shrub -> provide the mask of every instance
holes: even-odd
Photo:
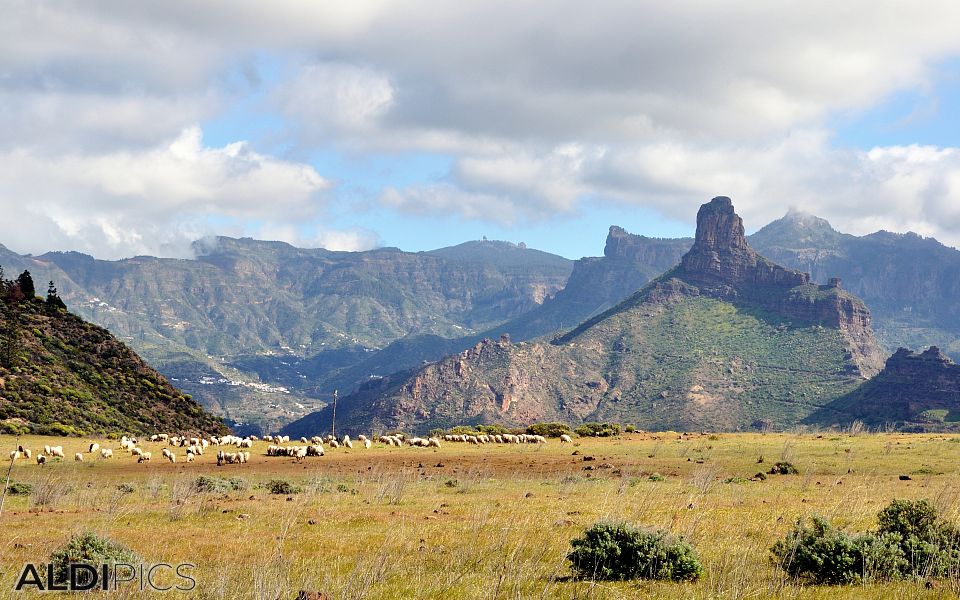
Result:
[[[547,423],[538,423],[527,426],[526,433],[532,435],[541,435],[545,437],[552,437],[557,438],[565,434],[569,435],[571,433],[571,429],[567,424],[558,422],[551,422]]]
[[[197,477],[193,484],[194,489],[198,492],[217,493],[226,493],[230,491],[242,491],[248,489],[249,485],[247,481],[241,477],[231,477],[226,479],[213,476],[202,475]]]
[[[636,427],[631,424],[629,424],[624,427],[624,432],[627,433],[633,433],[637,431]]]
[[[770,549],[782,568],[794,578],[810,580],[815,583],[842,584],[908,577],[942,577],[960,572],[960,533],[955,526],[942,520],[933,506],[924,500],[913,501],[895,500],[878,514],[878,531],[851,536],[818,517],[811,517],[809,526],[800,520],[791,532]]]
[[[131,565],[135,565],[140,561],[135,553],[130,549],[112,540],[97,535],[91,532],[86,532],[72,536],[62,547],[54,551],[50,558],[50,562],[53,566],[55,582],[66,582],[69,576],[68,572],[70,564],[82,563],[97,566],[104,564],[114,565],[120,563]],[[88,574],[81,571],[78,583],[82,585],[88,583]]]
[[[877,536],[869,533],[854,537],[834,527],[821,517],[813,516],[808,525],[801,520],[785,538],[777,542],[771,549],[779,565],[792,577],[820,584],[845,584],[873,580],[899,571],[905,563],[902,552],[894,539],[889,536]]]
[[[599,522],[587,530],[582,536],[571,541],[572,551],[568,556],[576,573],[583,578],[601,580],[651,579],[680,581],[697,579],[702,575],[703,569],[693,547],[682,539],[673,537],[663,530],[645,530],[622,523]]]
[[[117,489],[120,493],[125,494],[129,494],[134,493],[136,489],[135,485],[130,483],[125,482],[117,485]]]
[[[791,462],[782,461],[777,463],[767,472],[770,474],[777,474],[784,475],[799,474],[799,471]]]
[[[298,487],[285,480],[279,479],[274,479],[265,484],[265,488],[268,489],[271,494],[288,495],[300,493],[301,489]]]
[[[598,423],[585,423],[575,429],[574,432],[581,437],[606,437],[619,435],[620,431],[620,424]]]
[[[8,489],[8,493],[15,496],[26,496],[31,494],[33,487],[30,483],[22,482],[14,482],[9,485]]]
[[[940,577],[960,570],[960,533],[955,526],[941,519],[936,509],[926,500],[895,500],[878,514],[878,530],[881,535],[895,536],[900,542],[900,547],[909,563],[909,569],[906,574],[914,576],[927,576]]]

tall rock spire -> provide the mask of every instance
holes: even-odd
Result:
[[[745,284],[776,285],[789,288],[808,283],[810,275],[781,267],[763,258],[749,246],[746,239],[742,219],[736,214],[730,197],[719,196],[702,205],[698,211],[696,236],[694,245],[681,261],[681,267],[686,279],[709,285],[725,285],[735,287]]]

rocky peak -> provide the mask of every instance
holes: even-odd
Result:
[[[749,249],[746,239],[742,219],[735,213],[731,198],[724,196],[718,196],[700,207],[697,217],[697,226],[694,249],[707,249],[718,252]]]
[[[698,212],[695,243],[689,252],[682,258],[681,267],[686,278],[699,283],[737,287],[743,284],[775,285],[789,288],[808,283],[810,275],[783,268],[763,258],[747,244],[742,219],[736,213],[729,197],[720,196],[701,206]]]

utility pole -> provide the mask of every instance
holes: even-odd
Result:
[[[332,434],[335,439],[336,437],[335,427],[336,417],[336,411],[338,395],[338,390],[335,390],[333,400],[332,423]]]
[[[12,456],[8,470],[4,486],[2,496],[0,496],[0,515],[2,515],[3,507],[9,484],[12,470],[15,460]],[[20,436],[18,435],[15,441],[16,446],[15,451],[20,448],[19,442]]]

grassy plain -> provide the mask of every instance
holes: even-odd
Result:
[[[115,459],[74,462],[73,453],[86,450],[91,439],[26,437],[19,442],[35,452],[45,444],[63,444],[68,460],[40,467],[33,461],[17,461],[10,480],[34,485],[30,496],[7,496],[0,522],[0,598],[14,598],[13,582],[25,562],[41,563],[73,533],[89,529],[131,546],[147,563],[193,563],[197,588],[185,596],[193,598],[294,598],[300,589],[322,590],[334,598],[953,598],[960,589],[958,582],[905,582],[843,587],[802,586],[785,579],[770,559],[769,548],[798,517],[816,513],[854,531],[875,527],[874,515],[894,498],[929,498],[949,520],[960,520],[960,437],[928,434],[804,432],[776,434],[627,434],[613,439],[578,439],[573,446],[553,440],[543,446],[445,444],[441,449],[412,448],[328,449],[327,455],[297,464],[293,459],[264,457],[265,442],[255,444],[251,464],[217,467],[211,450],[191,464],[160,461],[161,444],[142,444],[155,458],[145,465],[118,451]],[[664,527],[693,541],[707,572],[699,582],[682,584],[641,582],[599,583],[572,580],[566,557],[571,539],[599,519],[622,519],[642,525]],[[192,486],[199,475],[243,478],[250,488],[226,493],[197,493]],[[764,482],[749,479],[782,459],[799,466],[800,475],[768,475]],[[280,477],[304,489],[289,496],[271,494],[262,484]],[[125,587],[114,597],[145,598],[153,595]],[[16,444],[11,436],[0,436],[4,457]],[[98,440],[103,446],[117,448],[117,442]]]

